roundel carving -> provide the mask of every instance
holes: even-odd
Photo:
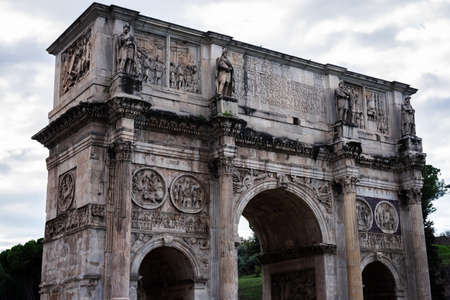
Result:
[[[382,232],[391,234],[396,232],[398,228],[399,218],[396,210],[394,206],[390,203],[386,201],[381,201],[376,205],[375,210],[375,222]]]
[[[358,225],[358,230],[361,231],[366,231],[370,230],[373,224],[373,215],[372,210],[368,203],[365,200],[361,199],[357,199],[356,204],[357,219]]]
[[[206,194],[204,189],[198,180],[194,177],[190,175],[180,175],[172,182],[170,190],[170,194],[171,200],[174,206],[179,210],[186,213],[198,213],[204,208],[206,200]]]
[[[67,172],[67,173],[61,176],[58,188],[58,205],[59,211],[63,212],[70,208],[74,198],[75,186],[75,179],[72,173],[73,172]]]
[[[146,209],[153,209],[157,208],[163,204],[166,197],[167,191],[166,184],[162,176],[157,172],[149,168],[142,168],[135,171],[133,176],[132,183],[132,199],[134,203]]]

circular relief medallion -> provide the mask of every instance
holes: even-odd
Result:
[[[376,205],[375,210],[375,221],[377,225],[382,231],[382,232],[391,234],[397,232],[399,222],[399,218],[396,210],[394,206],[390,203],[386,201],[381,201]]]
[[[205,192],[202,186],[197,179],[190,175],[180,175],[172,182],[170,190],[170,194],[171,200],[174,206],[179,210],[186,213],[197,213],[201,211],[205,206],[206,198]]]
[[[70,172],[69,172],[61,176],[58,188],[58,205],[59,211],[63,212],[70,208],[74,198],[75,186],[75,180],[73,176]]]
[[[373,224],[373,215],[372,210],[368,203],[365,200],[361,199],[357,199],[356,204],[357,219],[358,225],[358,230],[361,231],[366,231],[370,230]]]
[[[146,209],[154,209],[162,205],[166,197],[166,184],[163,178],[160,174],[153,170],[149,168],[142,168],[135,171],[132,181],[132,199],[134,203]]]

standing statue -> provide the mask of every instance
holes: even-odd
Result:
[[[415,115],[414,117],[415,112],[410,103],[410,101],[411,97],[406,97],[404,103],[401,108],[402,126],[402,136],[410,135],[414,135],[416,134],[415,125]]]
[[[346,124],[350,121],[349,117],[351,117],[350,104],[350,94],[347,90],[344,85],[344,81],[341,80],[338,85],[338,87],[335,91],[337,106],[337,121],[341,121]]]
[[[216,71],[216,95],[221,96],[231,97],[234,90],[234,84],[233,67],[228,57],[228,50],[224,49],[221,56],[215,61],[217,66]]]
[[[117,65],[117,72],[125,73],[131,75],[135,74],[136,54],[137,51],[136,46],[135,39],[130,29],[130,25],[126,22],[123,27],[123,31],[118,37],[116,45]]]

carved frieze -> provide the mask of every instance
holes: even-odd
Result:
[[[132,213],[132,229],[139,230],[158,232],[192,233],[201,234],[208,234],[209,230],[209,226],[208,217],[201,214],[189,215],[178,213],[172,213],[139,209],[134,209]]]
[[[105,207],[104,205],[94,204],[89,204],[77,209],[73,209],[60,214],[55,218],[46,222],[45,233],[45,239],[51,239],[61,234],[71,233],[85,227],[90,226],[97,226],[104,225]]]
[[[275,274],[271,275],[271,290],[273,300],[288,300],[297,299],[312,300],[316,299],[315,278],[314,269],[307,269],[305,270],[293,271],[282,273]]]
[[[376,205],[374,213],[375,217],[375,221],[378,227],[382,232],[391,234],[396,232],[398,228],[399,221],[399,217],[396,208],[392,204],[387,201],[381,201]]]
[[[372,228],[373,222],[373,215],[372,210],[370,206],[364,199],[358,198],[356,202],[356,209],[358,226],[358,230],[361,231],[368,231]]]
[[[202,211],[205,206],[206,202],[206,194],[205,190],[202,185],[194,176],[188,175],[179,175],[172,183],[170,189],[170,194],[171,200],[174,206],[179,210],[186,213],[198,213]]]
[[[394,234],[376,233],[372,232],[360,231],[359,234],[359,240],[361,248],[365,249],[376,250],[402,250],[402,240],[401,235]]]
[[[83,34],[68,48],[61,54],[61,64],[60,87],[60,94],[63,95],[71,89],[74,85],[80,81],[89,73],[91,62],[91,28]]]
[[[58,190],[57,205],[58,211],[59,213],[67,211],[72,205],[75,195],[76,170],[77,169],[73,169],[59,176]]]
[[[200,58],[199,47],[190,43],[185,42],[172,39],[170,45],[170,59],[169,82],[170,87],[176,89],[196,93],[200,93],[200,65],[199,67]]]
[[[132,199],[134,203],[143,208],[148,209],[154,209],[160,207],[164,202],[166,198],[167,192],[167,187],[165,182],[163,178],[159,173],[154,170],[150,168],[142,168],[135,171],[132,180]]]

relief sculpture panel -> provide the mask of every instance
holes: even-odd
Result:
[[[170,49],[170,59],[169,82],[170,87],[176,89],[194,93],[200,93],[200,75],[199,70],[200,54],[199,47],[190,43],[175,40],[171,40]]]
[[[175,179],[172,183],[170,188],[170,192],[171,200],[174,206],[179,210],[186,213],[198,213],[203,210],[206,200],[206,194],[204,189],[198,180],[194,177],[190,175],[181,175]]]
[[[293,271],[284,273],[274,274],[271,277],[272,300],[290,300],[294,299],[303,300],[315,300],[316,298],[314,269],[306,269],[308,270]]]
[[[83,34],[69,47],[61,54],[61,68],[60,95],[63,95],[71,89],[74,85],[80,81],[89,73],[91,62],[91,29]]]
[[[163,85],[165,80],[166,58],[166,49],[165,38],[154,35],[139,35],[136,37],[137,47],[137,70],[138,76],[142,82],[157,85]]]
[[[133,176],[132,183],[132,199],[134,203],[141,207],[148,209],[154,209],[162,205],[166,197],[167,191],[166,184],[162,176],[157,172],[149,168],[142,168],[135,171]]]
[[[367,114],[368,125],[369,129],[379,132],[383,134],[387,134],[389,129],[388,122],[388,114],[386,98],[386,93],[366,88],[365,89],[365,96],[367,109],[366,116]]]
[[[58,212],[61,213],[67,211],[72,205],[75,195],[75,187],[76,173],[76,169],[73,169],[59,176],[59,180],[58,189],[58,195],[57,202]]]
[[[376,205],[375,210],[375,221],[380,230],[385,233],[394,233],[398,230],[399,218],[396,209],[392,204],[386,201],[381,201]]]
[[[361,231],[367,231],[371,229],[372,228],[373,220],[373,214],[369,204],[364,200],[362,199],[357,199],[356,204],[357,219],[358,225],[358,230]]]

